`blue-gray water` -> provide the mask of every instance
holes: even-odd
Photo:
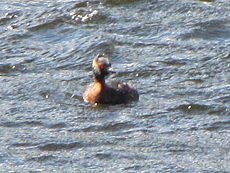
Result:
[[[230,30],[230,0],[205,1],[191,0],[94,0],[90,1],[54,0],[35,0],[31,1],[3,0],[0,4],[0,141],[0,168],[1,172],[121,172],[213,172],[217,173],[230,172]],[[112,75],[108,78],[118,78],[134,83],[140,94],[139,102],[124,105],[106,106],[101,105],[95,106],[85,103],[82,98],[82,94],[89,84],[93,81],[91,67],[92,59],[99,53],[105,53],[111,58],[113,69],[119,72]]]

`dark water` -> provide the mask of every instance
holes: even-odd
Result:
[[[2,0],[0,4],[0,94],[0,166],[1,172],[163,172],[230,172],[230,44],[230,0],[207,1],[185,0],[106,0],[102,1],[40,0],[27,1],[11,0]],[[139,90],[140,96],[140,102],[125,105],[107,106],[93,106],[83,102],[82,93],[92,80],[91,63],[94,56],[99,53],[105,53],[111,57],[113,68],[119,72],[110,76],[110,78],[119,78],[133,82]]]

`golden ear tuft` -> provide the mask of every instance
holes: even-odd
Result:
[[[98,66],[98,58],[102,57],[101,53],[100,55],[99,53],[94,59],[92,65],[93,67]]]

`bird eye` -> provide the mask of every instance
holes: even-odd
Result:
[[[105,65],[103,64],[99,66],[101,67],[99,68],[104,69],[105,67]]]

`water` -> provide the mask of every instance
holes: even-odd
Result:
[[[185,0],[132,0],[118,1],[112,0],[96,1],[61,1],[36,0],[32,1],[0,1],[0,53],[1,57],[0,64],[0,109],[1,113],[0,120],[0,164],[1,172],[139,172],[230,172],[230,146],[230,106],[230,72],[229,68],[230,58],[229,52],[230,38],[230,2],[226,0],[205,1]],[[111,59],[113,68],[119,72],[108,78],[119,78],[133,82],[136,86],[140,94],[140,102],[123,105],[102,105],[94,106],[84,103],[81,95],[92,80],[91,64],[94,56],[99,53],[106,53]]]

